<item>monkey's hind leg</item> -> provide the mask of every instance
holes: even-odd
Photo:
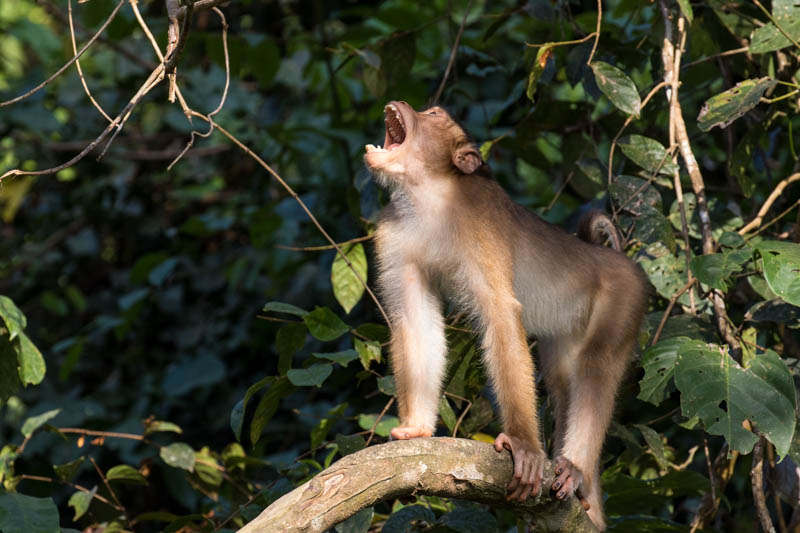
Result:
[[[391,310],[393,331],[391,343],[391,356],[396,384],[400,425],[392,430],[391,434],[394,439],[406,439],[431,436],[435,431],[441,385],[446,359],[446,344],[443,319],[438,298],[431,290],[427,281],[418,267],[409,264],[398,269],[391,285],[392,289],[397,291],[395,307]]]

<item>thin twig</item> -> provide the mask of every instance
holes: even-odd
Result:
[[[527,43],[526,41],[525,45],[529,47],[536,48],[547,46],[548,47],[555,47],[559,46],[579,44],[587,41],[595,37],[596,37],[596,32],[593,32],[580,39],[565,41],[553,42],[549,42],[537,44]]]
[[[76,58],[76,66],[80,80],[86,94],[91,102],[107,121],[111,122],[112,120],[102,108],[93,96],[84,77],[81,66],[80,61]],[[71,42],[74,55],[77,55],[76,39],[73,22],[72,11],[72,5],[71,0],[68,0],[68,17]]]
[[[591,64],[592,60],[597,48],[599,41],[601,28],[602,18],[602,0],[597,0],[597,21],[595,33],[595,41],[586,64],[588,65]]]
[[[672,296],[662,316],[661,320],[650,344],[652,347],[658,341],[672,309],[680,296],[688,290],[695,283],[696,279],[693,278],[688,282],[678,291]]]
[[[277,244],[275,248],[292,251],[305,252],[312,252],[325,251],[335,249],[333,245],[326,245],[302,247],[297,247]],[[348,245],[367,241],[372,239],[374,235],[366,235],[338,243],[341,247]]]
[[[19,479],[25,479],[35,481],[48,482],[53,484],[58,483],[64,484],[84,493],[91,494],[92,490],[65,480],[55,479],[51,477],[26,474],[21,474]],[[119,506],[95,492],[92,496],[93,498],[114,508],[122,512],[126,511],[123,507]]]
[[[693,61],[682,65],[681,69],[683,70],[701,63],[732,55],[736,55],[741,53],[745,53],[749,51],[749,47],[742,47],[735,49],[729,50]]]
[[[194,144],[196,136],[206,138],[212,134],[214,130],[215,124],[211,118],[216,114],[220,112],[223,107],[227,97],[230,83],[230,72],[229,55],[227,37],[228,24],[224,15],[218,8],[214,7],[213,10],[220,18],[222,23],[222,38],[225,67],[225,83],[223,93],[219,103],[216,108],[207,115],[209,119],[209,128],[205,133],[194,130],[191,133],[190,139],[182,151],[170,164],[167,168],[168,171],[189,151]]]
[[[103,431],[91,430],[80,428],[72,428],[68,427],[66,428],[56,428],[60,433],[75,434],[79,434],[91,436],[96,436],[108,438],[118,438],[142,441],[146,441],[144,435],[126,433]]]
[[[463,420],[473,404],[470,400],[464,397],[451,393],[445,391],[444,395],[446,395],[467,403],[467,406],[463,410],[454,426],[452,434],[453,438],[457,437],[457,432]]]
[[[431,104],[435,105],[438,103],[443,91],[453,65],[462,34],[472,5],[472,0],[469,0],[460,26],[453,45],[445,72]]]
[[[800,173],[795,173],[781,181],[770,194],[758,212],[756,217],[750,222],[738,231],[739,235],[743,235],[750,231],[759,227],[762,222],[764,217],[767,213],[772,205],[782,193],[785,188],[790,184],[796,181],[800,180]]]
[[[149,27],[145,22],[138,8],[138,0],[129,0],[131,7],[138,22],[145,35],[151,44],[160,62],[164,62],[164,58],[159,46]]]
[[[766,224],[762,226],[755,232],[751,235],[744,238],[748,241],[761,233],[788,214],[797,207],[800,206],[800,199],[799,199],[780,214],[771,220]],[[800,210],[799,213],[799,218],[800,216]]]
[[[32,95],[40,90],[60,75],[70,66],[79,59],[80,56],[97,40],[100,35],[116,16],[122,6],[126,0],[120,0],[117,5],[103,24],[84,46],[68,61],[53,74],[37,86],[23,94],[10,100],[0,102],[0,108],[9,105],[16,103]]]
[[[110,485],[106,477],[102,471],[97,464],[93,457],[90,454],[88,457],[93,466],[103,482],[110,494],[112,498],[121,509],[125,512],[125,508],[120,501],[112,487]]]
[[[394,395],[389,400],[381,412],[376,419],[372,427],[369,431],[369,436],[366,442],[365,446],[369,446],[370,443],[375,434],[375,430],[377,426],[381,420],[393,403],[395,399]]]
[[[753,1],[777,28],[781,34],[794,44],[800,50],[800,44],[785,30],[783,28],[767,9],[757,0],[753,0]]]
[[[763,468],[764,448],[766,445],[766,439],[762,436],[755,445],[753,450],[752,465],[750,473],[752,492],[756,510],[762,528],[765,533],[775,533],[775,529],[772,523],[766,503],[766,499],[763,488]]]

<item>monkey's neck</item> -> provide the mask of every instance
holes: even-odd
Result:
[[[394,188],[391,193],[391,200],[402,212],[413,215],[417,218],[421,217],[448,218],[448,212],[454,204],[453,200],[457,193],[455,181],[449,178],[435,179],[424,179],[418,180],[406,180]]]

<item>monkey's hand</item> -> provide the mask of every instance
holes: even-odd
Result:
[[[514,465],[513,476],[507,488],[507,500],[525,501],[531,495],[537,497],[541,491],[544,464],[547,457],[541,449],[537,451],[534,446],[524,440],[501,432],[494,441],[494,448],[498,453],[505,448],[511,452]]]
[[[391,437],[395,440],[406,440],[419,437],[432,437],[432,430],[419,426],[399,426],[391,429]]]
[[[582,493],[583,475],[581,471],[569,460],[562,456],[558,456],[554,461],[554,468],[556,476],[551,488],[555,492],[558,499],[563,500],[574,493],[581,503],[586,511],[590,510],[590,505]]]

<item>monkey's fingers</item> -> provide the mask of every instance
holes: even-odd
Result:
[[[556,494],[556,499],[563,500],[573,493],[580,499],[585,508],[588,504],[579,492],[583,482],[583,476],[581,472],[573,463],[563,456],[560,456],[555,459],[555,472],[556,476],[551,488]]]

